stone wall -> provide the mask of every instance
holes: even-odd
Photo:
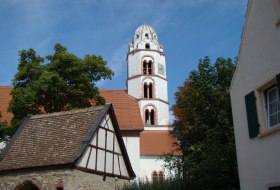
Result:
[[[27,181],[31,181],[35,185],[41,190],[56,190],[56,187],[62,185],[64,190],[111,190],[120,189],[124,184],[130,182],[127,180],[117,178],[117,182],[114,177],[108,177],[107,175],[105,181],[103,181],[103,176],[85,172],[79,170],[73,169],[63,169],[59,170],[47,170],[43,171],[23,172],[11,174],[0,174],[0,190],[13,190],[20,185]]]

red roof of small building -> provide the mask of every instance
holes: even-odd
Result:
[[[136,99],[129,95],[128,95],[126,90],[99,90],[100,95],[105,99],[106,103],[112,103],[114,108],[117,119],[121,130],[128,129],[137,129],[142,130],[144,129],[144,125],[141,116],[138,103]]]
[[[126,90],[99,90],[101,96],[105,99],[106,103],[112,103],[114,108],[117,119],[121,130],[126,129],[135,130],[140,129],[138,130],[143,130],[144,127],[139,108],[138,103],[135,98],[134,98],[129,95],[128,95]],[[13,87],[11,86],[0,86],[0,110],[2,117],[0,121],[5,121],[10,122],[13,116],[13,114],[9,112],[8,112],[7,108],[8,110],[9,103],[12,98],[10,94],[11,91]]]
[[[169,154],[178,155],[182,155],[182,154],[177,143],[175,138],[172,136],[170,131],[148,131],[146,130],[140,133],[140,154],[141,156],[162,155]]]
[[[0,86],[0,108],[1,116],[3,117],[0,117],[0,121],[7,121],[9,123],[11,120],[13,116],[13,114],[9,112],[8,113],[8,109],[9,103],[12,98],[12,95],[11,97],[10,93],[13,87],[11,86]]]

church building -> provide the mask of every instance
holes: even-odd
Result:
[[[113,108],[120,131],[131,165],[136,177],[147,179],[151,181],[157,181],[168,176],[163,166],[164,162],[160,157],[166,154],[172,154],[178,156],[182,155],[176,144],[176,140],[171,134],[173,128],[170,124],[169,117],[168,86],[165,55],[163,51],[163,47],[159,42],[158,36],[153,28],[147,24],[143,24],[136,29],[132,41],[129,45],[127,56],[127,89],[123,90],[112,90],[100,89],[99,92],[101,96],[105,98],[106,103],[111,103]],[[0,87],[0,111],[2,115],[1,121],[10,121],[12,117],[11,113],[7,112],[8,104],[11,99],[10,92],[13,87]]]
[[[137,176],[141,178],[147,178],[150,180],[157,180],[164,177],[166,174],[163,167],[164,162],[160,157],[167,154],[181,155],[175,140],[170,133],[173,128],[170,124],[169,117],[168,86],[166,71],[166,62],[163,47],[159,42],[158,37],[154,29],[147,24],[143,24],[136,29],[132,41],[129,45],[127,56],[127,90],[122,91],[114,90],[100,90],[100,94],[105,98],[106,102],[112,103],[116,111],[117,118],[122,132],[124,141],[134,170]]]

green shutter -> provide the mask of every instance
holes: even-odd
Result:
[[[259,125],[257,113],[256,102],[256,98],[253,90],[252,92],[251,92],[245,96],[245,102],[246,106],[247,118],[249,133],[249,137],[252,138],[256,137],[259,133]]]
[[[280,74],[279,74],[277,75],[276,76],[276,81],[278,90],[279,100],[280,98]]]

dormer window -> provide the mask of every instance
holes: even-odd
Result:
[[[146,49],[150,49],[150,44],[148,43],[146,43],[145,46]]]
[[[149,38],[149,36],[147,32],[145,35],[146,38]]]
[[[136,37],[137,40],[139,38],[139,34],[137,34]]]

